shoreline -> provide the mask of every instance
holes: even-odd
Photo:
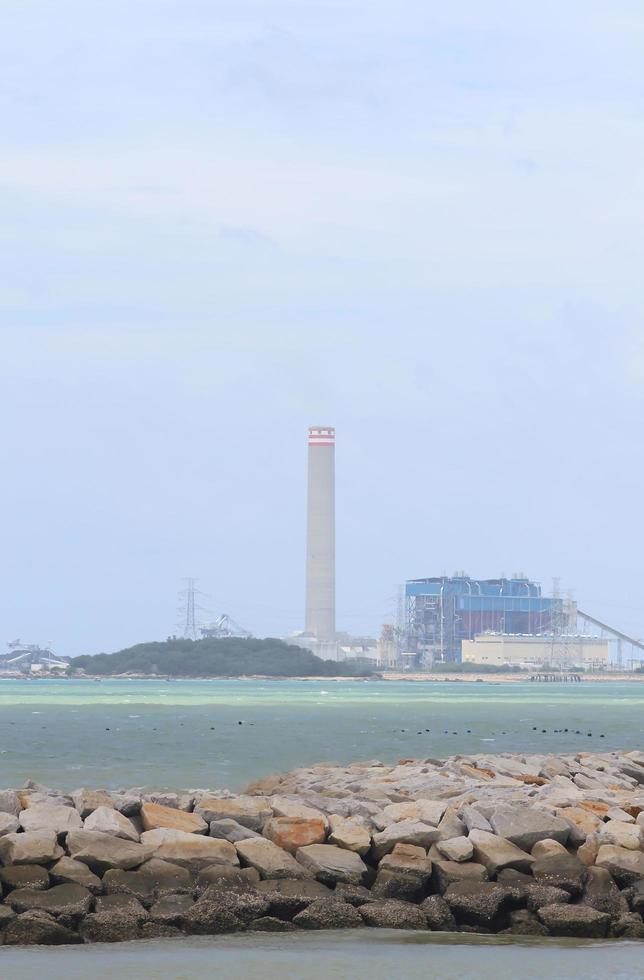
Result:
[[[296,681],[304,683],[319,682],[356,684],[384,682],[433,683],[447,682],[452,683],[469,683],[510,684],[530,682],[533,675],[528,672],[518,674],[513,672],[496,674],[482,673],[417,673],[379,672],[372,675],[358,676],[330,675],[326,676],[312,675],[307,676],[254,674],[250,675],[182,676],[137,673],[105,674],[86,674],[69,677],[52,674],[22,675],[0,672],[0,680],[33,681],[51,680],[72,681],[149,680],[169,683],[199,681]],[[644,683],[644,674],[629,673],[591,673],[579,675],[581,679],[575,684],[621,682]],[[533,681],[539,685],[568,683],[563,680],[548,681]]]
[[[175,794],[81,788],[69,794],[28,781],[22,788],[0,790],[0,939],[6,946],[51,945],[247,932],[294,932],[319,929],[384,928],[505,936],[644,939],[644,752],[638,750],[527,755],[482,753],[438,759],[402,759],[390,766],[374,760],[344,766],[320,764],[261,779],[236,795],[224,789],[199,789]]]

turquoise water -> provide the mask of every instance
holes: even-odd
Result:
[[[584,945],[562,941],[503,941],[494,938],[394,932],[372,930],[278,936],[251,935],[77,947],[18,950],[0,947],[0,975],[21,980],[80,980],[115,977],[131,980],[186,980],[195,978],[224,977],[228,980],[298,980],[332,980],[336,978],[356,980],[393,980],[398,977],[407,980],[462,980],[554,978],[561,980],[627,980],[644,976],[644,949],[642,943],[588,943]]]
[[[20,681],[0,680],[0,785],[15,785],[30,777],[63,789],[81,785],[134,786],[176,789],[226,786],[235,789],[260,776],[322,761],[347,762],[375,758],[393,762],[402,757],[434,757],[486,751],[562,751],[642,747],[644,743],[644,685],[626,682],[584,683],[572,685],[442,682],[226,681]]]

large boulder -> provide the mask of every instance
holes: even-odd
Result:
[[[199,894],[206,890],[210,885],[217,885],[220,889],[253,887],[261,882],[260,876],[255,868],[242,868],[238,866],[218,864],[205,868],[198,873],[195,887],[195,891]]]
[[[252,839],[261,839],[262,835],[244,826],[229,818],[218,820],[210,822],[209,835],[214,838],[227,840],[231,843],[237,843],[238,841]]]
[[[490,818],[491,826],[496,834],[525,851],[530,851],[536,842],[546,839],[554,840],[562,844],[567,842],[570,831],[569,825],[565,820],[550,813],[533,806],[515,806],[504,804],[496,807]]]
[[[402,820],[390,824],[381,832],[373,835],[373,857],[378,861],[385,855],[393,850],[396,845],[400,843],[411,844],[425,848],[438,839],[438,829],[414,820]]]
[[[424,849],[413,845],[397,844],[391,854],[386,855],[380,862],[376,879],[371,890],[374,898],[387,899],[399,899],[405,901],[420,901],[425,896],[431,879],[432,863],[428,858]]]
[[[586,867],[576,856],[556,854],[538,858],[534,862],[532,868],[533,879],[538,883],[564,889],[573,896],[581,894],[586,877]]]
[[[192,896],[188,894],[169,894],[160,899],[151,906],[149,913],[149,917],[153,921],[169,925],[179,926],[185,916],[190,910],[194,904]]]
[[[4,944],[10,946],[26,946],[31,945],[48,946],[74,944],[82,942],[80,935],[58,923],[52,916],[39,910],[31,910],[11,919],[5,929],[3,939]]]
[[[207,889],[197,901],[180,919],[182,928],[190,934],[211,935],[242,929],[247,922],[267,914],[270,903],[265,897],[249,890],[241,891],[229,890],[224,892],[212,887]]]
[[[313,877],[313,873],[305,867],[289,853],[267,839],[261,838],[241,841],[235,844],[238,856],[244,864],[257,869],[262,879],[279,878],[297,879]]]
[[[318,881],[328,885],[332,885],[338,882],[353,884],[362,884],[368,869],[358,854],[338,847],[334,845],[320,843],[301,847],[296,851],[296,858],[299,863],[311,871]]]
[[[316,930],[322,929],[355,928],[363,925],[363,920],[359,911],[350,904],[335,898],[321,898],[313,901],[303,910],[294,916],[293,923],[300,928]]]
[[[430,895],[419,906],[425,917],[429,929],[433,931],[438,931],[451,932],[456,930],[456,922],[452,912],[448,904],[443,897],[436,895]]]
[[[327,822],[317,818],[312,819],[300,817],[282,816],[269,819],[263,829],[263,835],[285,850],[294,855],[299,848],[309,845],[325,843]]]
[[[330,832],[328,839],[329,843],[357,853],[362,856],[367,854],[371,846],[371,834],[362,821],[357,818],[348,818],[332,813],[329,817]]]
[[[159,829],[145,832],[141,835],[141,841],[151,852],[157,858],[194,869],[201,869],[216,864],[237,865],[239,863],[235,846],[228,841],[172,829]]]
[[[529,871],[535,860],[522,849],[512,842],[484,831],[472,830],[468,837],[474,848],[474,857],[476,862],[485,866],[490,876],[494,876],[504,869],[511,868],[522,871]]]
[[[542,907],[537,913],[540,920],[547,928],[551,935],[559,937],[571,937],[595,939],[601,939],[607,936],[611,921],[610,916],[587,906],[564,904],[560,905],[554,904]]]
[[[139,921],[126,910],[116,909],[116,910],[97,912],[86,915],[79,925],[80,937],[86,942],[124,942],[138,939],[140,935]]]
[[[417,906],[408,902],[392,899],[365,903],[360,907],[359,912],[366,925],[379,928],[423,930],[428,928],[427,920],[423,911]]]
[[[270,901],[269,916],[281,919],[290,919],[314,901],[323,898],[333,897],[335,893],[325,885],[313,879],[309,880],[278,879],[261,881],[255,887],[258,892],[266,897]]]
[[[17,817],[23,808],[16,792],[12,790],[0,790],[0,813],[6,813],[11,815]]]
[[[589,867],[587,873],[581,900],[583,904],[610,915],[612,919],[616,920],[630,911],[627,899],[620,891],[609,871],[600,867]]]
[[[508,927],[501,931],[504,934],[523,936],[543,937],[548,936],[548,929],[540,921],[538,917],[534,912],[527,909],[516,909],[509,912],[508,919],[509,923]]]
[[[101,879],[91,871],[86,864],[66,856],[59,859],[49,872],[53,884],[61,884],[74,883],[82,886],[95,894],[101,891],[102,887]]]
[[[611,931],[611,936],[629,939],[644,939],[644,922],[638,913],[630,912],[623,915],[612,924]]]
[[[88,865],[92,871],[99,875],[113,868],[128,869],[136,867],[151,857],[154,852],[152,847],[130,841],[112,835],[82,829],[70,831],[67,836],[66,845],[70,856],[79,861]]]
[[[58,834],[82,827],[82,823],[79,813],[75,808],[46,803],[42,803],[30,806],[19,814],[19,822],[24,831],[52,831]]]
[[[193,881],[190,871],[183,867],[163,860],[151,859],[133,871],[114,869],[107,871],[103,878],[103,888],[106,894],[122,894],[134,896],[146,906],[168,894],[187,893],[192,891]]]
[[[14,833],[18,831],[20,826],[19,820],[15,815],[1,811],[0,812],[0,837],[10,833]]]
[[[79,918],[90,910],[93,902],[93,896],[86,888],[77,884],[61,884],[45,890],[27,888],[17,889],[11,892],[5,901],[18,913],[37,909],[47,912],[56,917],[62,915]]]
[[[436,842],[436,846],[438,850],[444,858],[451,861],[460,862],[469,861],[473,856],[474,849],[472,843],[468,837],[462,836]]]
[[[5,892],[13,889],[24,888],[29,888],[42,890],[48,888],[50,884],[50,875],[46,869],[38,865],[13,865],[0,869],[0,893],[3,888]]]
[[[582,806],[576,807],[571,806],[557,809],[557,815],[567,823],[570,829],[569,842],[576,845],[583,844],[589,835],[595,833],[602,824],[600,818]]]
[[[642,828],[636,824],[630,824],[617,820],[610,820],[606,823],[602,824],[598,831],[600,846],[605,844],[618,846],[627,849],[635,851],[639,851],[642,844]]]
[[[124,816],[115,808],[101,805],[92,811],[84,821],[84,829],[112,835],[130,841],[139,842],[139,833],[130,819]]]
[[[445,860],[432,860],[432,884],[435,892],[442,895],[451,884],[460,881],[485,881],[489,878],[487,870],[484,865],[473,862],[456,862]]]
[[[279,796],[272,796],[268,801],[275,817],[285,817],[300,818],[306,820],[322,820],[325,826],[325,830],[328,829],[329,823],[327,815],[319,809],[298,801]]]
[[[111,796],[106,790],[98,789],[93,789],[81,788],[71,793],[73,803],[83,820],[91,813],[99,807],[104,806],[110,807],[114,806]]]
[[[115,912],[128,915],[140,922],[146,921],[148,913],[139,900],[132,895],[118,894],[109,894],[96,897],[94,910],[98,913],[103,912]]]
[[[0,838],[0,861],[3,865],[22,864],[46,864],[57,860],[64,855],[63,849],[58,845],[57,834],[54,830],[40,830],[20,833],[11,833]]]
[[[194,812],[208,822],[229,818],[244,826],[256,831],[261,831],[264,824],[273,814],[270,804],[266,797],[241,795],[231,798],[220,799],[213,797],[204,797],[199,800]]]
[[[628,887],[644,877],[644,852],[632,850],[615,845],[605,844],[599,847],[596,859],[596,866],[606,869],[621,887]],[[0,839],[0,854],[2,843]]]
[[[141,805],[140,816],[144,831],[150,831],[164,828],[178,830],[188,833],[203,834],[208,834],[208,824],[198,813],[186,812],[180,809],[151,802],[146,802]]]
[[[449,886],[444,897],[458,924],[495,928],[508,910],[521,903],[513,889],[495,882],[471,882],[461,881]]]

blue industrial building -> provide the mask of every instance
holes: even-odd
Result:
[[[406,644],[408,652],[416,652],[419,662],[426,659],[459,662],[461,658],[461,641],[485,632],[538,635],[552,633],[556,628],[562,614],[562,602],[560,598],[542,596],[540,585],[522,577],[475,580],[463,574],[452,577],[439,577],[411,580],[406,583]]]

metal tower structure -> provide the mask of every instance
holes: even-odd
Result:
[[[186,588],[179,592],[180,605],[178,611],[181,618],[177,625],[182,631],[182,637],[194,640],[198,640],[199,629],[197,623],[197,612],[204,611],[197,601],[196,597],[205,595],[196,588],[196,579],[192,577],[185,578]]]

